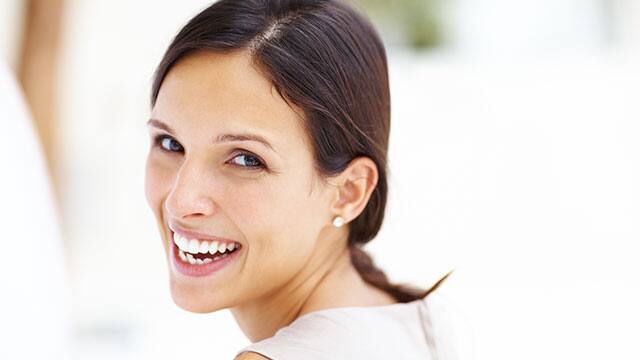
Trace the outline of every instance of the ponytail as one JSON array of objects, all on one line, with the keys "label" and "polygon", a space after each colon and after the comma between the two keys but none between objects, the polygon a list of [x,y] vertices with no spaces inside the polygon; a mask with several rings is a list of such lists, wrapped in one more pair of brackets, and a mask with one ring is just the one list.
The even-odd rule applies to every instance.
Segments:
[{"label": "ponytail", "polygon": [[400,303],[405,303],[424,298],[439,287],[444,280],[454,271],[452,270],[439,279],[436,283],[426,290],[419,289],[407,284],[392,284],[382,270],[376,267],[371,257],[362,249],[357,245],[349,245],[349,250],[352,263],[364,281],[390,294]]}]

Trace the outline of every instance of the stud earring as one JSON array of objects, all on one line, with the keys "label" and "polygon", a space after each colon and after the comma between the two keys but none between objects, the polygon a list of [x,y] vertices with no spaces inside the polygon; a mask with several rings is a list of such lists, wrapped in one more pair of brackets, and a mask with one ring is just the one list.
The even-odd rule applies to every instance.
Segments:
[{"label": "stud earring", "polygon": [[343,218],[340,216],[336,216],[333,221],[333,225],[336,227],[341,227],[344,223],[344,218]]}]

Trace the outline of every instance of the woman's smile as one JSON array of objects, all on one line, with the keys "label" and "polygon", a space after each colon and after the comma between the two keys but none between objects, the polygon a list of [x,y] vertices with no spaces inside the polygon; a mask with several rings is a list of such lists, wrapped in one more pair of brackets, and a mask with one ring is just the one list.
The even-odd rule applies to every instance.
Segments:
[{"label": "woman's smile", "polygon": [[[299,314],[339,305],[395,303],[395,298],[384,290],[393,287],[359,247],[374,238],[381,226],[386,202],[386,154],[390,116],[388,80],[383,47],[370,25],[347,7],[327,2],[258,2],[222,0],[191,21],[189,27],[205,26],[199,30],[181,30],[161,61],[154,78],[151,113],[148,120],[150,144],[145,171],[145,197],[155,215],[169,269],[170,292],[175,303],[188,312],[207,313],[229,308],[247,336],[253,340],[269,337]],[[356,56],[345,47],[367,52]],[[255,13],[254,8],[265,10],[264,14]]]},{"label": "woman's smile", "polygon": [[173,270],[188,276],[206,276],[224,267],[228,264],[236,259],[238,254],[242,248],[242,244],[233,240],[193,232],[181,229],[174,226],[170,226],[169,253]]},{"label": "woman's smile", "polygon": [[[304,279],[306,272],[314,272],[323,257],[336,256],[328,250],[347,238],[334,234],[330,240],[318,243],[322,231],[326,232],[331,216],[328,207],[337,190],[316,178],[313,165],[313,152],[298,115],[277,92],[272,92],[272,83],[252,65],[250,53],[240,51],[231,53],[200,52],[191,54],[175,63],[164,79],[148,123],[151,142],[147,159],[146,176],[146,197],[155,212],[168,262],[171,293],[176,303],[185,309],[196,312],[207,312],[233,307],[270,294],[276,289],[291,285],[293,279]],[[320,244],[328,251],[317,251]]]}]

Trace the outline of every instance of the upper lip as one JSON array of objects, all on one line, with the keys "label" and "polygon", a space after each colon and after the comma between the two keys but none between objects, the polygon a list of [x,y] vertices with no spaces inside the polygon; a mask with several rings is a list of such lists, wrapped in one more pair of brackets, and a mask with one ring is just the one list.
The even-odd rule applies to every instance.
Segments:
[{"label": "upper lip", "polygon": [[225,243],[234,242],[238,243],[237,241],[230,239],[220,237],[211,235],[182,228],[170,223],[169,226],[170,230],[188,239],[208,240],[212,241],[225,242]]}]

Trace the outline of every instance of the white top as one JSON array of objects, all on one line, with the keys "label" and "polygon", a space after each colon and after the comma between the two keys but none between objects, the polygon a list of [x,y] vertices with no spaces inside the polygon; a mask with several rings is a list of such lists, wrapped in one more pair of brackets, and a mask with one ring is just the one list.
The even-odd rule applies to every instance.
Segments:
[{"label": "white top", "polygon": [[461,339],[455,339],[452,324],[451,309],[441,296],[435,290],[425,298],[406,303],[399,303],[381,306],[332,308],[314,311],[300,316],[290,324],[278,330],[273,337],[262,340],[245,347],[237,352],[236,356],[245,351],[255,352],[273,360],[353,360],[358,359],[379,360],[444,360],[461,359],[458,347]]}]

